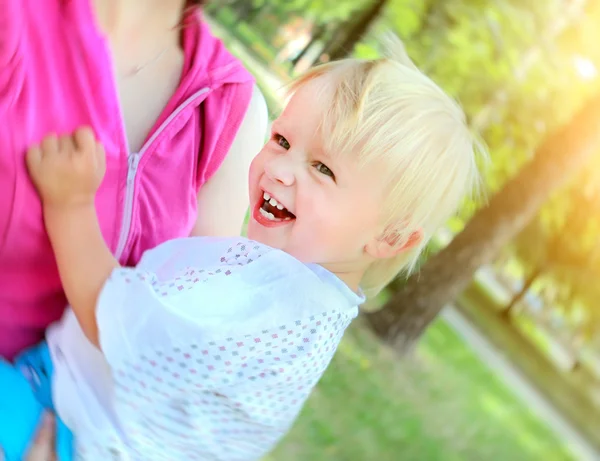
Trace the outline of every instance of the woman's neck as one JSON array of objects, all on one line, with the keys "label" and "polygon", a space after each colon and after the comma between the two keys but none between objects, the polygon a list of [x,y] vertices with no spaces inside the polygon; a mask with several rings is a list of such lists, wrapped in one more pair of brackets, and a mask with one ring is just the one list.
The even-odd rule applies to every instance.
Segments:
[{"label": "woman's neck", "polygon": [[131,69],[142,66],[165,53],[179,52],[181,31],[179,27],[185,6],[185,0],[92,0],[98,25],[111,44],[115,63],[118,72],[128,74]]},{"label": "woman's neck", "polygon": [[180,22],[185,5],[185,0],[92,0],[100,26],[108,36],[136,35],[151,35],[157,31],[174,29]]}]

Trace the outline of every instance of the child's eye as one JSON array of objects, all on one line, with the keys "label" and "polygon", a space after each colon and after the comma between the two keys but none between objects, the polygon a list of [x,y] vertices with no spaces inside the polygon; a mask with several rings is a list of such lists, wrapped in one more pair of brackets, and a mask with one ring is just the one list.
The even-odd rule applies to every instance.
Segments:
[{"label": "child's eye", "polygon": [[324,164],[320,162],[315,162],[314,166],[318,172],[322,174],[330,177],[335,180],[335,176],[333,172]]},{"label": "child's eye", "polygon": [[278,134],[274,134],[273,138],[278,145],[286,150],[289,150],[290,146],[290,145],[286,138]]}]

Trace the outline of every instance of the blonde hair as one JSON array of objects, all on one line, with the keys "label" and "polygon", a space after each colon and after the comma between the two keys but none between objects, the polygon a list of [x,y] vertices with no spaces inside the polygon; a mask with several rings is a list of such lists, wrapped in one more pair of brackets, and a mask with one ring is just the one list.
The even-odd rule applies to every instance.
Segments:
[{"label": "blonde hair", "polygon": [[[395,238],[398,245],[404,245],[416,231],[422,232],[423,237],[419,243],[393,258],[377,260],[368,268],[360,285],[367,296],[374,296],[402,271],[411,272],[417,264],[419,256],[432,236],[457,210],[465,196],[478,189],[480,178],[477,165],[477,153],[486,157],[484,146],[470,132],[464,113],[460,106],[429,78],[419,71],[410,59],[398,39],[393,39],[388,46],[388,57],[372,60],[345,59],[315,67],[293,82],[291,88],[291,94],[308,82],[327,75],[333,77],[335,86],[334,94],[327,96],[331,101],[321,126],[327,151],[343,155],[348,152],[357,155],[361,163],[382,162],[390,173],[383,181],[387,181],[389,199],[382,205],[388,237]],[[331,85],[324,85],[323,90],[331,92]]]}]

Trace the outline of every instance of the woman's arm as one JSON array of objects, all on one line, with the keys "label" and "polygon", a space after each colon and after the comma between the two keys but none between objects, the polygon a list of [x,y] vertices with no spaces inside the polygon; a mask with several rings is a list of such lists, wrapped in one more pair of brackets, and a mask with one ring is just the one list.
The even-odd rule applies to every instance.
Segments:
[{"label": "woman's arm", "polygon": [[265,100],[259,89],[255,86],[247,111],[236,136],[228,153],[219,169],[201,188],[198,195],[198,205],[199,215],[192,231],[192,236],[239,236],[248,207],[248,174],[251,161],[263,146],[267,134],[268,118],[268,112]]}]

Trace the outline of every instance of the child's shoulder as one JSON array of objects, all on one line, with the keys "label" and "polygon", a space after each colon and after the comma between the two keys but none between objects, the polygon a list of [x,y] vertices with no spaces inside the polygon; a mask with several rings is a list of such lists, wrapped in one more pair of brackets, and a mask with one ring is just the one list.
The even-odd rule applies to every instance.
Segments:
[{"label": "child's shoulder", "polygon": [[[357,307],[363,300],[332,273],[315,264],[305,264],[283,251],[243,238],[184,238],[167,242],[146,253],[136,269],[123,269],[114,276],[114,281],[104,292],[105,306],[110,306],[111,313],[118,309],[132,313],[131,320],[139,325],[139,317],[133,307],[143,305],[144,317],[152,318],[160,332],[150,336],[166,335],[168,343],[174,336],[180,339],[202,337],[207,340],[244,337],[263,331],[276,331],[283,326],[302,325],[308,327],[317,321],[318,315],[348,321],[357,315]],[[111,301],[107,302],[107,293],[113,293]],[[114,319],[113,315],[104,314],[103,318]],[[118,306],[126,302],[126,310]],[[164,325],[170,326],[164,331]]]},{"label": "child's shoulder", "polygon": [[309,297],[322,299],[326,298],[337,297],[351,304],[360,304],[363,298],[350,290],[337,276],[317,264],[306,264],[283,251],[243,237],[192,237],[171,240],[160,245],[144,254],[137,269],[156,273],[159,279],[169,279],[193,271],[208,276],[207,281],[214,282],[213,285],[230,284],[234,281],[247,287],[267,287],[275,293],[286,294],[304,292],[303,300]]},{"label": "child's shoulder", "polygon": [[169,261],[173,263],[179,262],[191,265],[214,265],[238,267],[248,266],[269,254],[269,262],[279,268],[289,266],[299,270],[302,266],[308,270],[308,266],[283,251],[243,237],[186,237],[167,241],[144,253],[139,265],[140,268],[146,268]]},{"label": "child's shoulder", "polygon": [[188,237],[169,240],[152,249],[145,252],[140,261],[138,268],[154,270],[157,266],[163,266],[168,263],[174,266],[185,265],[189,266],[240,265],[248,262],[252,257],[257,258],[272,250],[268,247],[251,241],[243,237]]},{"label": "child's shoulder", "polygon": [[214,290],[233,289],[238,293],[252,293],[262,299],[268,291],[270,300],[283,298],[293,305],[295,301],[305,304],[317,304],[357,305],[362,302],[362,298],[354,293],[336,276],[322,267],[315,264],[306,264],[283,251],[243,237],[191,237],[171,240],[144,254],[138,268],[155,274],[162,280],[185,277],[192,273],[202,281],[207,282],[206,289]]}]

